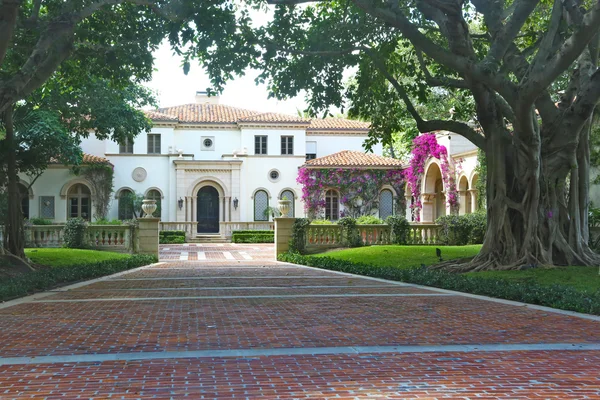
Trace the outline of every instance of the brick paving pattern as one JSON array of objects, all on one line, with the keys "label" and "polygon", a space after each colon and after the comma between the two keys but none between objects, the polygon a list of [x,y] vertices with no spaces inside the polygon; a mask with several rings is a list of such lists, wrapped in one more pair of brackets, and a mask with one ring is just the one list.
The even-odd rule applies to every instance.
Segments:
[{"label": "brick paving pattern", "polygon": [[459,398],[496,399],[547,398],[568,399],[600,398],[600,324],[598,320],[449,293],[442,291],[316,270],[274,262],[272,245],[161,245],[161,263],[66,290],[57,290],[19,304],[0,306],[0,398],[202,398]]}]

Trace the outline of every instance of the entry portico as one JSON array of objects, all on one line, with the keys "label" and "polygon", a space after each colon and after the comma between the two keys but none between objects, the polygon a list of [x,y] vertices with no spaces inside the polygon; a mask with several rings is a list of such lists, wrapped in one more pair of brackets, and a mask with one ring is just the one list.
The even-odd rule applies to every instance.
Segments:
[{"label": "entry portico", "polygon": [[177,222],[197,223],[197,233],[215,234],[220,232],[219,227],[220,222],[240,221],[240,209],[235,207],[233,200],[240,197],[240,174],[241,160],[214,160],[210,161],[198,160],[175,160],[176,182],[176,198],[183,200],[177,210]]}]

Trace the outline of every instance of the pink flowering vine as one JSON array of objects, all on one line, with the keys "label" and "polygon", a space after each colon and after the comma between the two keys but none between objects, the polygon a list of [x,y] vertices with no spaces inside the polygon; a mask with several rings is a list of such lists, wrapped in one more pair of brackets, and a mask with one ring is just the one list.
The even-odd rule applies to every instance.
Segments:
[{"label": "pink flowering vine", "polygon": [[415,200],[411,206],[414,217],[416,221],[420,221],[420,210],[422,209],[421,194],[421,183],[423,178],[425,165],[427,161],[431,156],[440,160],[442,177],[446,194],[446,201],[453,211],[458,208],[458,194],[456,186],[455,173],[454,169],[449,160],[447,150],[445,146],[438,144],[435,133],[426,133],[416,137],[413,141],[413,148],[411,155],[410,165],[406,172],[406,179],[411,191],[412,196]]},{"label": "pink flowering vine", "polygon": [[298,173],[297,182],[302,185],[302,197],[307,215],[312,218],[320,215],[325,207],[325,190],[330,189],[338,190],[340,197],[340,202],[352,216],[378,208],[379,192],[384,185],[390,185],[399,195],[398,199],[402,202],[405,182],[403,170],[367,170],[355,168],[347,168],[317,169],[301,168]]}]

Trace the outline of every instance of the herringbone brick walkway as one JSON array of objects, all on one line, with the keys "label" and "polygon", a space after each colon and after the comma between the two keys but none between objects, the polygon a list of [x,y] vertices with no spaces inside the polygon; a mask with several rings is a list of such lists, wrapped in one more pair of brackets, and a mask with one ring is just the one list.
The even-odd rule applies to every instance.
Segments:
[{"label": "herringbone brick walkway", "polygon": [[182,254],[192,254],[188,246],[170,246],[161,250],[166,262],[0,305],[0,399],[9,398],[363,398],[566,399],[600,398],[600,319],[400,283],[353,276],[274,262],[271,245],[205,245],[200,259],[184,260]]}]

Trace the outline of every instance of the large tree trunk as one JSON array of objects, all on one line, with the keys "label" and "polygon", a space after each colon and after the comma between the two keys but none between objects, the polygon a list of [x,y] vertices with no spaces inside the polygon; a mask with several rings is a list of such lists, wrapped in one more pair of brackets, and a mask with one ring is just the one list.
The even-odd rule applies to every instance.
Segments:
[{"label": "large tree trunk", "polygon": [[517,269],[548,265],[580,265],[595,266],[600,265],[600,255],[593,252],[588,245],[588,232],[587,217],[589,204],[587,191],[589,186],[589,155],[582,149],[589,145],[583,137],[587,134],[582,132],[582,138],[577,149],[572,150],[573,159],[565,160],[564,155],[544,154],[540,143],[518,143],[515,134],[511,140],[497,135],[492,135],[492,141],[488,144],[493,151],[487,151],[488,173],[487,181],[488,207],[488,227],[481,251],[474,259],[467,261],[449,261],[432,267],[461,272],[472,271]]},{"label": "large tree trunk", "polygon": [[18,186],[19,180],[17,170],[17,162],[16,157],[17,141],[15,135],[13,121],[13,113],[12,106],[2,114],[3,121],[6,131],[5,143],[8,150],[6,159],[7,167],[8,211],[5,224],[4,246],[7,251],[20,258],[25,259],[24,248],[24,228],[20,194]]}]

